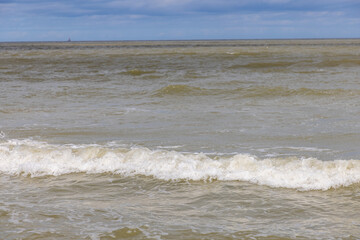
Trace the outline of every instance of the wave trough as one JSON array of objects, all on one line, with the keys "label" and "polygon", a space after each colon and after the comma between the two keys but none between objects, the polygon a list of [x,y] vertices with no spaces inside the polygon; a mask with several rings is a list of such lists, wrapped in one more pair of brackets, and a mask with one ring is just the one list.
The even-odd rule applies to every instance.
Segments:
[{"label": "wave trough", "polygon": [[51,175],[56,176],[65,174],[78,173],[94,174],[105,173],[120,174],[126,176],[142,175],[164,180],[183,180],[206,181],[218,180],[225,181],[245,181],[266,186],[275,187],[291,188],[305,191],[310,190],[325,190],[352,185],[360,182],[360,160],[346,160],[322,161],[315,158],[275,158],[259,159],[255,156],[244,154],[238,154],[231,157],[223,157],[219,156],[212,158],[201,153],[197,154],[186,154],[173,151],[157,150],[152,150],[145,148],[115,148],[110,146],[92,145],[57,145],[29,140],[8,140],[0,144],[0,174],[21,175],[35,177]]}]

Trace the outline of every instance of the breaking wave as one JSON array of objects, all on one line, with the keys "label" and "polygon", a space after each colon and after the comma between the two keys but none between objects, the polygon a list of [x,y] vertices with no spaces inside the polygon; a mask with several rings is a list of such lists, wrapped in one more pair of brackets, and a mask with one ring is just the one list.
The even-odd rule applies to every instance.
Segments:
[{"label": "breaking wave", "polygon": [[19,175],[35,177],[51,175],[55,176],[74,173],[96,174],[103,173],[120,174],[126,176],[142,175],[164,180],[179,180],[210,181],[214,180],[227,181],[245,181],[266,186],[275,187],[291,188],[301,190],[326,190],[351,185],[360,182],[360,160],[346,160],[322,161],[315,158],[274,158],[260,159],[255,156],[246,154],[238,154],[231,157],[216,156],[212,158],[201,153],[184,153],[162,150],[152,150],[145,148],[122,148],[103,145],[58,145],[28,140],[10,140],[0,143],[0,174]]}]

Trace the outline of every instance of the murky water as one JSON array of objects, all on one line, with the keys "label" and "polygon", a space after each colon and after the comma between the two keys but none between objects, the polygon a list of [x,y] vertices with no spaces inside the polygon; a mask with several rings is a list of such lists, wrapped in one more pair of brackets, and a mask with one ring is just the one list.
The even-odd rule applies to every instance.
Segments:
[{"label": "murky water", "polygon": [[176,41],[138,42],[0,43],[0,239],[280,239],[360,239],[359,197],[360,169],[360,59],[360,40],[356,39],[337,40]]}]

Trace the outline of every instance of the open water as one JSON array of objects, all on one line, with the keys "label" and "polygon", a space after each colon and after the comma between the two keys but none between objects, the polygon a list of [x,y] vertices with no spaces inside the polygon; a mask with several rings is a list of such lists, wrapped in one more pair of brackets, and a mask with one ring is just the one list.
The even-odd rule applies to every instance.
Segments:
[{"label": "open water", "polygon": [[360,39],[278,40],[93,42],[50,42],[0,43],[0,239],[279,239],[360,239]]}]

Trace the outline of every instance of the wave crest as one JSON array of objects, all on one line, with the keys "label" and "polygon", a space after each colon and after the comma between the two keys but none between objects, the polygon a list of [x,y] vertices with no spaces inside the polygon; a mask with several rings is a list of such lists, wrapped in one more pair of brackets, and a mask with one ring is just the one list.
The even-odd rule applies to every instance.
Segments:
[{"label": "wave crest", "polygon": [[142,76],[140,75],[155,73],[155,71],[148,71],[137,69],[133,69],[129,70],[122,73],[126,75],[137,76]]},{"label": "wave crest", "polygon": [[339,88],[335,89],[325,89],[303,88],[291,88],[280,86],[258,86],[241,88],[225,89],[210,89],[197,87],[186,85],[169,85],[156,91],[153,95],[155,97],[187,96],[206,96],[211,95],[215,96],[220,95],[224,95],[225,97],[240,98],[270,98],[285,97],[294,96],[317,97],[349,97],[356,96],[360,95],[360,91],[352,89],[343,89]]},{"label": "wave crest", "polygon": [[204,95],[208,94],[206,89],[202,89],[202,88],[178,84],[180,85],[169,85],[160,89],[155,92],[154,96],[158,97],[162,97],[170,95],[171,96],[181,96],[200,95]]},{"label": "wave crest", "polygon": [[14,175],[21,175],[35,177],[49,175],[57,176],[63,174],[80,173],[93,174],[106,173],[119,174],[127,176],[142,175],[154,177],[163,180],[180,180],[209,181],[213,180],[228,181],[245,181],[266,186],[290,188],[301,190],[325,190],[360,183],[360,160],[346,160],[322,161],[315,158],[277,158],[259,159],[254,156],[246,154],[238,154],[231,157],[223,157],[219,156],[212,158],[203,154],[186,154],[173,151],[157,150],[152,150],[145,148],[115,148],[97,145],[55,145],[27,140],[10,140],[0,144],[0,173]]}]

